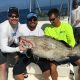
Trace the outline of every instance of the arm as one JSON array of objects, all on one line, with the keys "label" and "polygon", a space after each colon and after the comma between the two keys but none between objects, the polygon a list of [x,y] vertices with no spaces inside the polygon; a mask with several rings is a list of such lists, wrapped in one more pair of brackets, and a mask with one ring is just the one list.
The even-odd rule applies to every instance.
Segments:
[{"label": "arm", "polygon": [[1,51],[4,52],[8,53],[6,52],[11,53],[20,51],[19,48],[20,47],[9,47],[8,42],[8,27],[4,26],[6,25],[1,25]]},{"label": "arm", "polygon": [[66,27],[66,35],[68,44],[73,48],[74,47],[76,42],[75,41],[75,40],[72,27],[69,23],[69,25],[64,27]]},{"label": "arm", "polygon": [[57,39],[57,34],[56,36],[55,30],[54,32],[51,28],[47,27],[44,29],[44,32],[45,36],[49,36],[49,37]]}]

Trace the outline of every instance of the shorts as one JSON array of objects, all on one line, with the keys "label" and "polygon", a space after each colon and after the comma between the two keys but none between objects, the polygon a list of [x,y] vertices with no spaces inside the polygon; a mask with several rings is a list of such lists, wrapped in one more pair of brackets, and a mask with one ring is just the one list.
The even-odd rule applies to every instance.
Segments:
[{"label": "shorts", "polygon": [[0,49],[0,64],[2,64],[6,63],[6,58],[5,54],[2,53]]},{"label": "shorts", "polygon": [[[1,49],[0,52],[0,64],[8,63],[6,64],[13,66],[14,65],[16,61],[15,60],[15,56],[19,55],[19,52],[7,53],[8,52],[4,53],[6,52],[1,52]],[[9,46],[12,47],[16,47],[17,45],[18,44],[13,43]]]},{"label": "shorts", "polygon": [[74,27],[74,36],[77,43],[77,44],[80,43],[80,27],[76,27],[75,29]]},{"label": "shorts", "polygon": [[40,58],[37,62],[33,60],[35,59],[33,57],[29,58],[27,57],[23,54],[22,53],[22,58],[20,58],[18,62],[17,62],[13,68],[13,75],[18,75],[24,73],[26,70],[26,66],[32,62],[38,64],[40,68],[42,71],[43,72],[50,69],[50,65],[48,61],[46,59]]},{"label": "shorts", "polygon": [[67,58],[63,60],[59,61],[51,61],[51,63],[58,65],[69,63],[70,63],[75,66],[76,66],[75,61],[79,60],[80,58],[80,56],[74,55],[76,56],[70,56]]},{"label": "shorts", "polygon": [[80,59],[80,56],[74,55],[76,56],[70,56],[70,57],[69,61],[72,65],[77,66],[75,63],[76,61]]}]

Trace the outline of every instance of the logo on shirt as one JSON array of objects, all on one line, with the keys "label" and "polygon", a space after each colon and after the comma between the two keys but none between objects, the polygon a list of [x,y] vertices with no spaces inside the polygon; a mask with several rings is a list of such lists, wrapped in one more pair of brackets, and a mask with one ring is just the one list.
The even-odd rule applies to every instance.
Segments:
[{"label": "logo on shirt", "polygon": [[65,33],[65,31],[60,31],[60,33]]}]

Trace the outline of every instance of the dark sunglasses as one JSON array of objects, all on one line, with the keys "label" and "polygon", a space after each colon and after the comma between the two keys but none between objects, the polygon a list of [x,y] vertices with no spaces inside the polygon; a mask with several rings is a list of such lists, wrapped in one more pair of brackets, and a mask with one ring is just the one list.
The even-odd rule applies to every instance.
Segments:
[{"label": "dark sunglasses", "polygon": [[54,17],[53,19],[49,19],[49,21],[54,21],[55,19]]},{"label": "dark sunglasses", "polygon": [[37,18],[32,18],[28,19],[28,21],[33,21],[31,20],[36,21],[37,21]]},{"label": "dark sunglasses", "polygon": [[11,18],[15,18],[13,17],[17,18],[20,16],[9,16]]}]

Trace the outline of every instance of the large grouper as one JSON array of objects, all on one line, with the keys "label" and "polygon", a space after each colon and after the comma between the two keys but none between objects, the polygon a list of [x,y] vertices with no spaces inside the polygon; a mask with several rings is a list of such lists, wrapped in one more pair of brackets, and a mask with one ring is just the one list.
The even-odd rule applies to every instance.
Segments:
[{"label": "large grouper", "polygon": [[[61,60],[67,58],[68,56],[72,56],[76,55],[80,56],[80,45],[78,45],[73,48],[71,48],[67,46],[61,41],[56,40],[52,38],[44,36],[42,37],[31,36],[27,36],[26,38],[25,36],[26,40],[30,40],[35,46],[32,47],[31,50],[33,54],[38,56],[44,58],[51,60]],[[26,45],[26,48],[28,48],[28,45]]]}]

